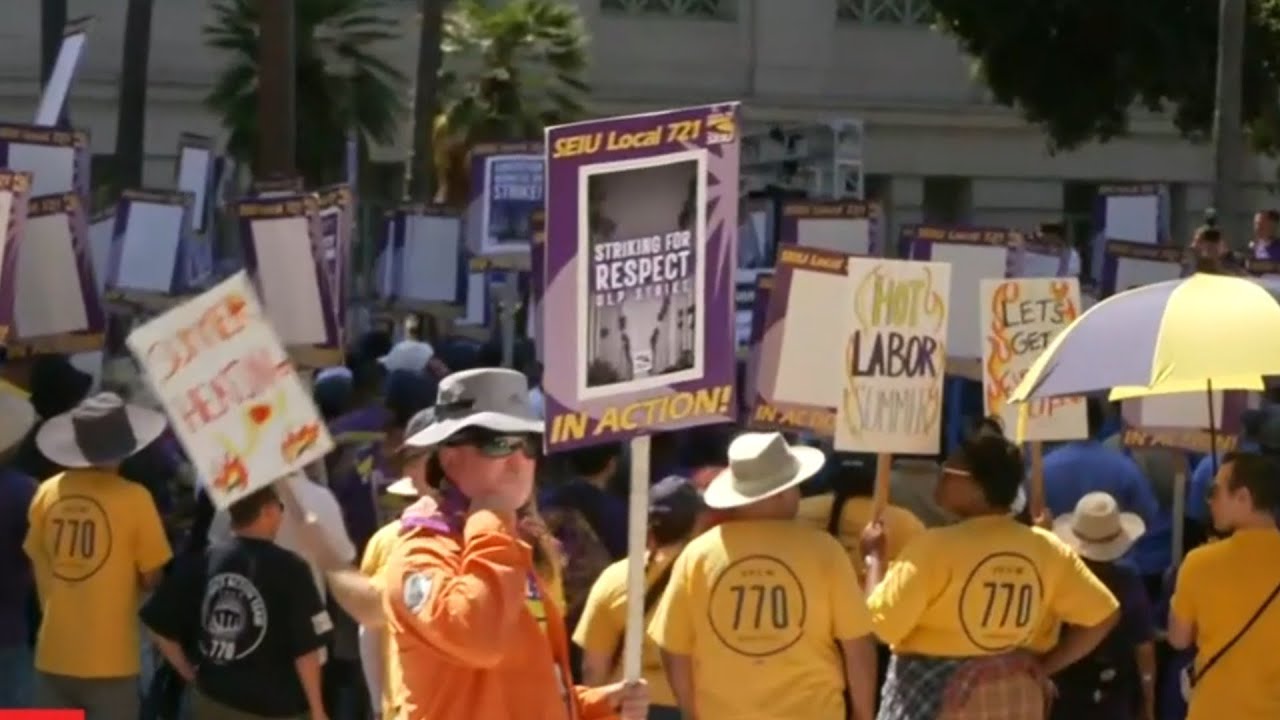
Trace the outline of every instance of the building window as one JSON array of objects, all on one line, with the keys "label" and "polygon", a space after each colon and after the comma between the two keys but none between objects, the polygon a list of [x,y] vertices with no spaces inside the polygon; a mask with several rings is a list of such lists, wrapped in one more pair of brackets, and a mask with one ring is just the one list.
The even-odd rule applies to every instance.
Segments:
[{"label": "building window", "polygon": [[906,25],[930,25],[934,18],[933,10],[927,0],[837,0],[837,19],[844,21],[866,23]]},{"label": "building window", "polygon": [[603,12],[634,16],[669,17],[691,19],[731,20],[736,19],[736,0],[601,0],[600,5]]},{"label": "building window", "polygon": [[971,213],[971,184],[969,178],[955,177],[925,177],[923,184],[923,218],[925,223],[945,225],[962,225],[969,222]]}]

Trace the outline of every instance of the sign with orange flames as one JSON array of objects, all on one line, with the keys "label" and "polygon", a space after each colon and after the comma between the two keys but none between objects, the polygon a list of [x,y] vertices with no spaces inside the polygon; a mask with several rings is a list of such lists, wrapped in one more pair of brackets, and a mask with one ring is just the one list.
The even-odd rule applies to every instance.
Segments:
[{"label": "sign with orange flames", "polygon": [[[981,285],[981,327],[984,334],[982,368],[985,414],[1001,416],[1008,436],[1013,437],[1017,427],[1019,406],[1007,403],[1007,399],[1037,358],[1048,346],[1052,339],[1082,312],[1078,281],[1074,278],[985,279]],[[1031,400],[1024,439],[1028,441],[1044,441],[1078,439],[1087,436],[1086,408],[1082,397],[1065,397]]]},{"label": "sign with orange flames", "polygon": [[251,286],[243,271],[182,305],[133,330],[126,341],[166,411],[177,436],[199,474],[212,502],[220,508],[322,457],[334,446],[325,426]]}]

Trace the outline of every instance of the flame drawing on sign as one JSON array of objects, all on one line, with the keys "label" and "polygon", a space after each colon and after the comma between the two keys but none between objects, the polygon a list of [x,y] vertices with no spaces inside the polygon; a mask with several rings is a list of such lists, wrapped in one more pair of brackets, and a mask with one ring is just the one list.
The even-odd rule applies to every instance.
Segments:
[{"label": "flame drawing on sign", "polygon": [[286,434],[280,448],[282,458],[287,462],[294,462],[313,446],[320,436],[320,425],[316,422],[309,422],[298,427]]},{"label": "flame drawing on sign", "polygon": [[1007,304],[1018,300],[1020,296],[1020,287],[1017,282],[1005,282],[1000,285],[992,296],[991,316],[992,320],[988,333],[987,340],[990,352],[985,369],[989,380],[986,393],[989,412],[998,414],[1005,403],[1004,376],[1014,353],[1006,335],[1005,308]]},{"label": "flame drawing on sign", "polygon": [[241,457],[229,454],[224,459],[220,469],[214,475],[211,483],[212,489],[218,490],[228,493],[233,492],[247,486],[249,479],[247,467]]}]

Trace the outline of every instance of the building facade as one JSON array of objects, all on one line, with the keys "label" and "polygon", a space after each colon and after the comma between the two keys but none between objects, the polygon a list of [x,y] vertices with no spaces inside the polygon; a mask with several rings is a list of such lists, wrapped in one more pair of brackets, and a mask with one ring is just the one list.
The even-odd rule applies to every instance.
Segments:
[{"label": "building facade", "polygon": [[[1086,224],[1099,183],[1161,182],[1170,184],[1174,238],[1185,238],[1210,202],[1211,148],[1181,139],[1165,118],[1138,115],[1128,138],[1050,156],[1043,135],[1006,108],[993,104],[953,40],[930,29],[927,0],[575,0],[581,7],[591,35],[593,106],[603,115],[722,100],[741,99],[748,124],[757,128],[859,117],[866,125],[865,160],[868,193],[884,201],[892,224],[927,221],[1026,227],[1051,219]],[[148,102],[146,175],[148,183],[170,183],[178,135],[183,131],[218,136],[219,126],[202,101],[224,59],[203,44],[200,27],[211,18],[208,0],[164,0],[155,3]],[[113,148],[125,1],[70,0],[70,17],[93,14],[97,17],[71,98],[73,123],[92,132],[94,153],[109,154]],[[0,116],[13,120],[30,118],[38,99],[39,2],[12,3],[0,32]],[[416,50],[414,22],[418,0],[399,0],[392,9],[403,16],[406,37],[385,47],[385,56],[412,78]],[[1275,166],[1258,159],[1250,163],[1249,207],[1270,206]],[[409,143],[407,127],[400,148],[380,148],[376,157],[387,162],[402,161]]]}]

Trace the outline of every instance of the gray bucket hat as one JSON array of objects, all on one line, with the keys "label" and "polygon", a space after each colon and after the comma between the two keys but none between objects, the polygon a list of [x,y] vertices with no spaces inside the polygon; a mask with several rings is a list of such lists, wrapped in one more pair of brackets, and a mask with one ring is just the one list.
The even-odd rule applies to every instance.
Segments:
[{"label": "gray bucket hat", "polygon": [[36,443],[40,451],[53,462],[68,468],[85,468],[118,462],[138,452],[160,436],[167,426],[167,420],[164,414],[126,403],[116,393],[104,392],[85,399],[76,408],[47,420],[37,433]]},{"label": "gray bucket hat", "polygon": [[502,434],[539,434],[543,432],[543,421],[537,416],[530,402],[527,378],[515,370],[496,368],[481,368],[452,373],[440,381],[436,403],[434,407],[435,420],[425,428],[407,438],[404,444],[413,447],[432,447],[442,443],[462,430],[473,428],[481,428]]}]

